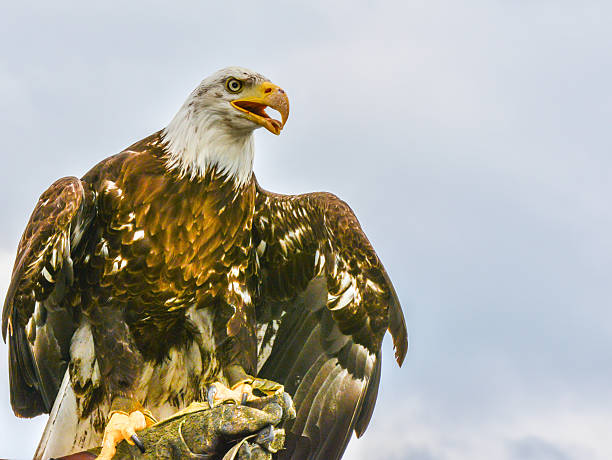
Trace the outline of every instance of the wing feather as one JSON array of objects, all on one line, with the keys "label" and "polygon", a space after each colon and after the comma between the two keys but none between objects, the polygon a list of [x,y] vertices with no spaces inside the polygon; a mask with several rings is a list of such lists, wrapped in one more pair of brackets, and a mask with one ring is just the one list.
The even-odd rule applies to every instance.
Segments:
[{"label": "wing feather", "polygon": [[82,237],[94,216],[93,194],[85,183],[74,177],[66,177],[55,182],[41,196],[27,225],[17,250],[17,255],[2,314],[2,326],[3,338],[9,342],[9,374],[12,408],[18,416],[29,417],[50,411],[59,388],[67,365],[70,338],[74,329],[74,318],[65,299],[74,280],[73,259]]},{"label": "wing feather", "polygon": [[254,243],[258,250],[259,295],[257,299],[257,315],[259,334],[259,376],[283,383],[296,404],[296,418],[286,423],[287,439],[285,449],[278,456],[282,459],[334,460],[341,457],[353,431],[362,436],[370,420],[377,397],[381,366],[381,341],[387,329],[392,333],[398,364],[402,363],[407,350],[407,332],[399,301],[387,274],[349,207],[332,194],[319,193],[296,196],[276,195],[257,187]]}]

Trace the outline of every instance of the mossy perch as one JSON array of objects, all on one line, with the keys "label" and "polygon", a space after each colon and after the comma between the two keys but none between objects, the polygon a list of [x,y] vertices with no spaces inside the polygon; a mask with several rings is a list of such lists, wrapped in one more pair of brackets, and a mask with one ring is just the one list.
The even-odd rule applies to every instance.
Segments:
[{"label": "mossy perch", "polygon": [[[138,447],[129,445],[125,440],[118,445],[114,460],[194,459],[219,460],[247,459],[254,460],[272,459],[272,454],[283,448],[285,437],[284,429],[279,428],[283,421],[296,417],[292,400],[287,393],[280,392],[273,395],[250,402],[245,405],[222,404],[211,409],[206,403],[197,403],[167,419],[139,432],[138,435],[145,447],[145,453],[141,453]],[[70,455],[57,460],[93,459],[101,448],[96,448],[86,452]]]}]

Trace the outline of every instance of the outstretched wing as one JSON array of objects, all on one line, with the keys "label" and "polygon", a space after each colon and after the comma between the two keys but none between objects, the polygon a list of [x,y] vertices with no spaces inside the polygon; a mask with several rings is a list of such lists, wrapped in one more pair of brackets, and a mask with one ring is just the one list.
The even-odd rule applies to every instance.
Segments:
[{"label": "outstretched wing", "polygon": [[377,395],[381,366],[381,341],[387,329],[392,334],[397,362],[401,365],[408,347],[406,325],[397,296],[385,270],[348,205],[332,194],[316,193],[298,196],[286,196],[269,193],[258,187],[257,191],[254,235],[258,261],[260,286],[256,302],[258,327],[258,376],[285,384],[285,390],[293,396],[297,412],[296,419],[286,424],[287,436],[286,447],[278,458],[331,460],[340,458],[354,430],[359,437],[364,432],[372,415]]},{"label": "outstretched wing", "polygon": [[19,244],[15,263],[2,314],[2,330],[5,341],[8,333],[9,355],[9,374],[12,408],[17,415],[28,418],[50,410],[67,367],[70,341],[74,328],[74,312],[67,295],[73,282],[73,261],[83,234],[95,215],[93,192],[80,180],[74,177],[66,177],[55,182],[40,197]]}]

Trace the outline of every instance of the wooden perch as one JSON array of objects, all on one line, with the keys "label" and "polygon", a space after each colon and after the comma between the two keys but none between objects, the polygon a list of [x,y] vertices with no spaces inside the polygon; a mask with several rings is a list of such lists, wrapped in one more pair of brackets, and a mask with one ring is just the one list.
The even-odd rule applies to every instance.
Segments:
[{"label": "wooden perch", "polygon": [[[162,459],[251,460],[272,460],[272,454],[283,448],[285,437],[285,433],[281,426],[284,421],[295,417],[295,409],[289,394],[282,392],[241,405],[226,403],[211,408],[205,403],[195,403],[173,416],[137,433],[146,450],[142,454],[137,446],[132,446],[123,440],[118,446],[114,460],[127,460],[131,459],[146,460]],[[57,460],[83,460],[95,458],[100,448],[70,455]]]}]

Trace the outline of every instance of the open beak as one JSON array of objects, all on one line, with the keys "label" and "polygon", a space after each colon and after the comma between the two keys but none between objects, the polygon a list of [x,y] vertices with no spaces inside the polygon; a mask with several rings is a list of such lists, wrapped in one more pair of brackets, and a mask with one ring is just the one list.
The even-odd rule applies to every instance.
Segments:
[{"label": "open beak", "polygon": [[[287,120],[289,113],[289,100],[284,90],[270,82],[265,82],[253,88],[242,98],[232,101],[231,105],[238,110],[244,113],[247,118],[264,127],[274,134],[279,135]],[[279,112],[281,116],[281,121],[271,118],[264,110],[269,107]]]}]

